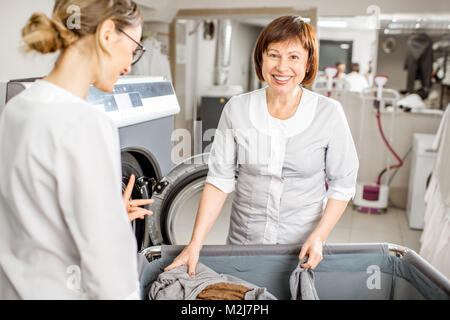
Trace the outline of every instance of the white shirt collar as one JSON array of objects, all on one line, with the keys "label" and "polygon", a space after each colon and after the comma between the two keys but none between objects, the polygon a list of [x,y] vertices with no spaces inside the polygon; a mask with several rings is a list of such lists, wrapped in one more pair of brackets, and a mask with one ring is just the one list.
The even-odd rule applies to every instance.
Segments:
[{"label": "white shirt collar", "polygon": [[[290,118],[282,121],[286,123],[285,130],[285,137],[291,137],[299,134],[308,128],[314,117],[318,101],[318,97],[307,89],[302,88],[303,92],[298,108],[294,115]],[[271,116],[267,108],[266,91],[266,87],[255,91],[251,96],[250,105],[250,119],[255,128],[265,134],[270,134],[269,130],[270,126],[270,120]]]}]

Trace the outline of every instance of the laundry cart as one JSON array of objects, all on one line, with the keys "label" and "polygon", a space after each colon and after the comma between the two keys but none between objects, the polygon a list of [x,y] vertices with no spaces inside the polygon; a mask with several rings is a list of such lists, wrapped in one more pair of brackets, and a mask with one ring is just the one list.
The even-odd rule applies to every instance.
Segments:
[{"label": "laundry cart", "polygon": [[[450,300],[450,281],[415,252],[407,248],[387,243],[349,243],[347,244],[325,244],[323,250],[323,261],[314,269],[316,290],[321,300],[335,299],[342,300],[407,300],[412,299]],[[218,273],[228,274],[265,288],[276,297],[281,300],[287,300],[291,299],[289,284],[290,275],[298,265],[298,255],[302,245],[248,245],[242,246],[230,245],[204,246],[201,252],[199,261]],[[157,246],[144,249],[141,253],[146,257],[149,262],[145,267],[141,275],[141,291],[142,299],[148,299],[148,293],[152,284],[163,270],[180,253],[184,246]]]}]

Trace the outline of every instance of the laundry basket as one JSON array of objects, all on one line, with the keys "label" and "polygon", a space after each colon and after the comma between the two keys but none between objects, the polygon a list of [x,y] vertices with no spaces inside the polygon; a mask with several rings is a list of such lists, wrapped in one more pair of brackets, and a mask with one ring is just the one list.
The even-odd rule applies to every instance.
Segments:
[{"label": "laundry basket", "polygon": [[[352,300],[362,299],[367,300],[404,300],[415,299],[450,300],[450,281],[416,253],[412,250],[398,245],[386,243],[352,243],[350,244],[328,244],[323,246],[323,260],[315,269],[315,285],[319,298],[323,300],[331,299]],[[298,255],[302,245],[209,245],[202,248],[199,261],[219,273],[233,275],[260,287],[264,287],[279,299],[286,300],[291,298],[289,287],[289,277],[298,264]],[[180,253],[184,246],[159,246],[146,248],[141,252],[149,262],[142,273],[141,278],[141,291],[142,299],[148,299],[148,293],[151,285],[162,271]]]}]

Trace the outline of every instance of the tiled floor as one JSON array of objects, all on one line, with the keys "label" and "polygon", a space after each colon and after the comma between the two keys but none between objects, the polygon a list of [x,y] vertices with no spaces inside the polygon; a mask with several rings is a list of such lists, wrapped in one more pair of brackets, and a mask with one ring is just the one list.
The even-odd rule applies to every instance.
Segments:
[{"label": "tiled floor", "polygon": [[354,210],[349,206],[327,240],[328,243],[381,242],[387,242],[399,245],[404,246],[417,252],[420,250],[420,238],[422,231],[409,228],[406,213],[404,210],[389,208],[386,214],[372,214],[362,213]]}]

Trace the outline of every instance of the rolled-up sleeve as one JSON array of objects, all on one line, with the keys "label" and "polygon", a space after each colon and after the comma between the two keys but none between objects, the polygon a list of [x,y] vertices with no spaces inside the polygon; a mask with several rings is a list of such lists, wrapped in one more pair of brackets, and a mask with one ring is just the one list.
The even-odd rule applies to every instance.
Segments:
[{"label": "rolled-up sleeve", "polygon": [[208,162],[209,169],[206,182],[213,185],[221,190],[225,193],[230,193],[234,191],[235,185],[236,163],[236,148],[233,130],[230,115],[231,107],[234,102],[234,98],[231,98],[225,106],[222,112],[217,129],[216,129],[213,143]]},{"label": "rolled-up sleeve", "polygon": [[328,187],[327,194],[327,198],[337,199],[343,201],[349,201],[355,196],[357,174],[359,166],[359,162],[355,146],[345,114],[341,105],[337,102],[334,122],[326,152],[326,176]]}]

